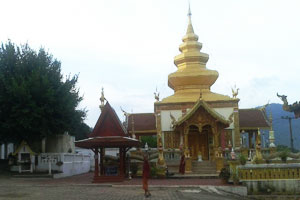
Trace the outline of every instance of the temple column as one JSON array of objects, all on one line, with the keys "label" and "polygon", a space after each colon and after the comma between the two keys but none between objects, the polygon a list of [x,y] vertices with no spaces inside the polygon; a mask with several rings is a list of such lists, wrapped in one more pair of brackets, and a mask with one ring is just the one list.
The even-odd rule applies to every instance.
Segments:
[{"label": "temple column", "polygon": [[188,136],[189,128],[185,128],[184,131],[184,148],[185,156],[186,158],[190,156],[189,148],[187,147],[189,147],[188,144]]},{"label": "temple column", "polygon": [[216,171],[219,173],[224,166],[224,160],[222,152],[222,148],[220,146],[220,141],[221,139],[221,143],[225,142],[225,138],[224,129],[220,128],[222,127],[218,127],[215,129],[211,129],[213,130],[214,138],[214,153],[215,159],[214,157],[216,164]]},{"label": "temple column", "polygon": [[223,128],[221,131],[221,145],[222,151],[224,151],[226,147],[226,140],[225,135],[225,131]]},{"label": "temple column", "polygon": [[185,159],[186,163],[185,164],[185,171],[186,173],[190,173],[192,172],[191,170],[192,164],[192,160],[190,156],[190,154],[188,140],[189,127],[185,127],[184,130],[184,139]]},{"label": "temple column", "polygon": [[161,121],[161,115],[160,113],[156,113],[156,120],[157,136],[157,140],[158,156],[157,165],[162,168],[165,168],[166,165],[163,154],[163,142],[162,138]]},{"label": "temple column", "polygon": [[95,148],[95,152],[94,150],[95,156],[94,154],[95,165],[94,178],[97,178],[99,175],[99,167],[98,152],[98,148]]},{"label": "temple column", "polygon": [[240,149],[240,132],[239,123],[239,119],[238,104],[236,108],[235,106],[233,113],[234,113],[233,118],[234,116],[234,130],[233,135],[234,133],[233,138],[233,143],[235,150]]},{"label": "temple column", "polygon": [[218,157],[219,140],[220,133],[219,135],[218,133],[218,128],[212,128],[212,132],[214,144],[213,148],[214,154],[213,153],[214,157],[211,159],[213,160],[217,159],[215,158]]},{"label": "temple column", "polygon": [[184,143],[183,145],[184,138],[184,134],[182,129],[180,129],[180,149],[183,150],[185,149],[183,149]]}]

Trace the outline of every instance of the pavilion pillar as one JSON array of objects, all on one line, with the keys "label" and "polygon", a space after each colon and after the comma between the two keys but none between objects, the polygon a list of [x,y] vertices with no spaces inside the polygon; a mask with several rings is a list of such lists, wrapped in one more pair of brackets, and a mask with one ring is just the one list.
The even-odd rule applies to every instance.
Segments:
[{"label": "pavilion pillar", "polygon": [[119,175],[122,177],[124,177],[124,152],[122,147],[120,147],[119,150],[119,158],[120,162]]},{"label": "pavilion pillar", "polygon": [[123,162],[124,166],[123,164],[124,168],[124,171],[123,169],[124,175],[125,177],[126,173],[126,165],[127,167],[126,162],[126,151],[124,147],[123,150]]},{"label": "pavilion pillar", "polygon": [[94,150],[95,154],[94,157],[95,161],[95,165],[94,178],[98,177],[99,175],[99,168],[98,153],[98,148],[95,148],[95,152]]},{"label": "pavilion pillar", "polygon": [[100,149],[100,174],[101,176],[104,175],[104,149],[102,146]]}]

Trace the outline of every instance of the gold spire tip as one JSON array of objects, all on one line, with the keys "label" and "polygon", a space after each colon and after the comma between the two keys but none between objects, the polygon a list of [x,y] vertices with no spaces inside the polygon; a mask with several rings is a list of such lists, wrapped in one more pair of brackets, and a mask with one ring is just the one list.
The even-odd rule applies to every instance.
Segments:
[{"label": "gold spire tip", "polygon": [[190,2],[189,0],[189,4],[188,13],[189,23],[191,23],[191,15],[192,15],[190,6]]}]

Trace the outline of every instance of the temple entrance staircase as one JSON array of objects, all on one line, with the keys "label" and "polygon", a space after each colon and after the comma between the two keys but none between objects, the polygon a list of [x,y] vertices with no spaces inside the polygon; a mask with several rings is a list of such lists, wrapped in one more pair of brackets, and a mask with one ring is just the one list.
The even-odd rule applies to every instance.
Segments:
[{"label": "temple entrance staircase", "polygon": [[217,178],[218,177],[218,173],[215,171],[217,171],[216,167],[216,163],[212,161],[202,161],[200,162],[196,161],[192,161],[192,174],[196,174],[198,175],[205,176],[213,178]]},{"label": "temple entrance staircase", "polygon": [[192,161],[192,173],[186,173],[183,175],[182,175],[178,173],[179,167],[179,161],[177,162],[167,162],[169,172],[172,173],[174,173],[174,175],[168,178],[195,178],[212,179],[216,179],[220,178],[217,176],[219,175],[216,171],[216,163],[212,161],[204,161],[200,162],[196,161]]}]

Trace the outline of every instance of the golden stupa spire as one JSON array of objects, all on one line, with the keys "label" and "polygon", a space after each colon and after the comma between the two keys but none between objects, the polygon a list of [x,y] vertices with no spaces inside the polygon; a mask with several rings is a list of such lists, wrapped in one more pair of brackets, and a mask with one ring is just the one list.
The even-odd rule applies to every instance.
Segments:
[{"label": "golden stupa spire", "polygon": [[203,101],[232,101],[230,100],[238,101],[238,99],[233,99],[228,96],[223,95],[211,92],[211,87],[215,82],[219,75],[217,71],[208,69],[206,67],[206,63],[208,62],[209,56],[208,54],[201,52],[202,47],[202,43],[198,42],[198,36],[195,34],[191,19],[192,15],[190,6],[189,4],[188,13],[188,22],[186,34],[182,37],[182,43],[179,47],[180,54],[174,57],[174,63],[177,67],[177,71],[168,75],[168,86],[174,90],[174,94],[161,100],[156,104],[163,103],[195,102],[199,100],[200,96],[199,89],[201,92]]},{"label": "golden stupa spire", "polygon": [[169,75],[169,85],[175,92],[182,90],[189,90],[190,93],[193,90],[199,94],[199,89],[201,89],[205,92],[210,90],[210,88],[218,78],[218,72],[213,70],[209,70],[206,68],[206,64],[209,58],[208,54],[200,52],[202,45],[198,40],[198,36],[194,32],[191,17],[191,10],[189,5],[188,16],[188,25],[186,35],[182,39],[183,43],[180,45],[179,49],[181,53],[175,57],[174,62],[178,69],[177,71]]},{"label": "golden stupa spire", "polygon": [[189,19],[188,24],[187,34],[190,33],[194,33],[194,32],[191,19],[192,14],[191,11],[190,7],[190,3],[189,2],[188,16],[188,21]]}]

